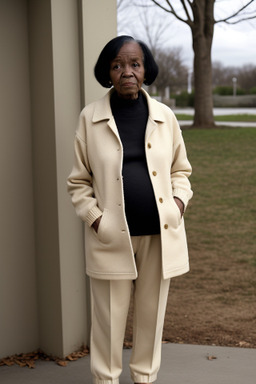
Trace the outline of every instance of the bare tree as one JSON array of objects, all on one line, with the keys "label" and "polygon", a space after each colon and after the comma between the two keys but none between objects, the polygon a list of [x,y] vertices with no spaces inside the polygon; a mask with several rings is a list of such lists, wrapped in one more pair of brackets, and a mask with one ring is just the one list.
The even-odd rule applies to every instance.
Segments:
[{"label": "bare tree", "polygon": [[[214,6],[217,1],[213,0],[148,0],[186,25],[190,28],[192,35],[194,58],[194,76],[195,98],[195,113],[193,126],[205,128],[206,127],[214,127],[212,87],[212,74],[211,51],[215,24],[219,23],[234,24],[256,18],[256,9],[251,7],[256,0],[248,1],[230,14],[215,20],[214,11]],[[133,0],[135,4],[142,7],[150,5],[148,1]]]},{"label": "bare tree", "polygon": [[[120,35],[120,28],[122,29],[123,33],[127,34],[131,34],[131,27],[132,21],[131,23],[132,18],[131,16],[132,14],[136,15],[136,10],[134,9],[134,5],[132,0],[131,1],[123,0],[117,0],[117,23],[118,35]],[[128,13],[129,17],[126,17]]]},{"label": "bare tree", "polygon": [[155,59],[158,65],[159,69],[159,74],[154,84],[160,92],[162,96],[164,96],[166,87],[170,87],[169,88],[173,94],[178,90],[186,90],[187,86],[188,69],[186,65],[184,65],[182,59],[181,48],[164,49],[158,48],[155,52]]},{"label": "bare tree", "polygon": [[139,14],[140,30],[138,28],[138,31],[134,33],[136,36],[138,32],[138,38],[140,37],[139,36],[143,35],[143,39],[149,46],[154,56],[156,53],[164,43],[164,39],[166,39],[166,37],[164,37],[164,32],[168,26],[168,22],[165,20],[158,19],[154,18],[153,21],[151,16],[147,10],[145,10]]},{"label": "bare tree", "polygon": [[150,48],[154,56],[155,52],[165,45],[168,40],[167,34],[164,32],[169,31],[167,32],[171,33],[171,23],[163,16],[161,11],[157,12],[156,8],[153,16],[150,11],[149,7],[137,7],[133,0],[118,0],[117,4],[118,28],[118,34],[127,34],[132,36],[136,39],[140,39],[144,41]]},{"label": "bare tree", "polygon": [[237,74],[236,74],[238,82],[238,83],[242,89],[244,89],[248,94],[252,88],[256,88],[256,66],[254,65],[249,64],[242,67],[243,68],[238,68]]},{"label": "bare tree", "polygon": [[[182,48],[178,47],[170,48],[164,47],[168,41],[168,33],[170,33],[171,24],[163,15],[161,11],[158,11],[158,15],[156,16],[157,9],[154,7],[154,13],[147,7],[139,8],[134,6],[133,2],[128,0],[119,0],[118,5],[119,32],[130,34],[136,39],[144,41],[150,48],[159,68],[159,73],[157,78],[154,83],[159,93],[164,97],[166,87],[167,87],[174,92],[181,87],[186,89],[187,84],[188,68],[183,64],[182,55]],[[127,17],[127,12],[129,12],[129,17]]]},{"label": "bare tree", "polygon": [[213,87],[219,86],[223,86],[227,85],[228,79],[228,78],[230,75],[229,71],[221,62],[217,61],[212,63],[212,81]]}]

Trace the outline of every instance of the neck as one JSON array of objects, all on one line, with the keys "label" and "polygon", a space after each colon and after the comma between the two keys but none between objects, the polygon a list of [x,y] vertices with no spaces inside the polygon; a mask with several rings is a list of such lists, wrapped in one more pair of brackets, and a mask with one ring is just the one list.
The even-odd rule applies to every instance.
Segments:
[{"label": "neck", "polygon": [[129,100],[134,100],[138,99],[139,95],[139,91],[138,93],[134,94],[120,95],[118,92],[117,94],[120,99]]}]

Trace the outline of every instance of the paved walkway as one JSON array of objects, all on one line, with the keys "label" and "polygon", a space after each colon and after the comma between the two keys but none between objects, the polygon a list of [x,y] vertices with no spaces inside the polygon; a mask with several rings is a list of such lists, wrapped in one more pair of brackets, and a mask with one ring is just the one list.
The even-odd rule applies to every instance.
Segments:
[{"label": "paved walkway", "polygon": [[[235,127],[251,127],[256,128],[256,122],[223,122],[215,121],[216,125],[226,126]],[[192,125],[193,121],[192,120],[184,121],[186,120],[182,121],[179,120],[179,123],[181,127],[184,125]]]},{"label": "paved walkway", "polygon": [[[247,114],[251,114],[256,115],[256,108],[213,108],[213,112],[214,116],[225,115],[234,115]],[[175,112],[173,113],[179,114],[194,115],[194,109],[192,108],[173,108],[171,109]]]},{"label": "paved walkway", "polygon": [[[188,345],[172,344],[163,344],[162,364],[158,379],[157,384],[256,384],[256,349]],[[7,366],[0,367],[0,384],[92,384],[90,372],[90,360],[88,356],[70,363],[65,367],[60,367],[55,362],[37,361],[35,369],[23,368],[16,366],[7,367]],[[123,357],[123,362],[124,370],[120,379],[120,384],[132,384],[130,378],[128,365],[131,350],[124,350]]]},{"label": "paved walkway", "polygon": [[[248,114],[252,114],[256,115],[256,108],[213,108],[214,116],[223,115],[229,115]],[[256,128],[256,122],[216,122],[216,125],[230,126],[237,127],[251,127]],[[194,109],[192,108],[173,108],[174,113],[177,114],[184,114],[193,116],[194,114]],[[188,121],[179,121],[180,126],[186,125],[190,125],[193,123],[192,119]]]}]

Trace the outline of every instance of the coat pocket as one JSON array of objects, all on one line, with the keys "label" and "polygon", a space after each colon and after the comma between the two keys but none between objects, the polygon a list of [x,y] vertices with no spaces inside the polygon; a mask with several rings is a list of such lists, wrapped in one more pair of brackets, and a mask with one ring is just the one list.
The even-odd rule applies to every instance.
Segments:
[{"label": "coat pocket", "polygon": [[171,210],[170,214],[171,222],[174,228],[177,228],[182,223],[183,219],[182,215],[181,214],[180,210],[173,197],[170,200],[170,210]]},{"label": "coat pocket", "polygon": [[98,228],[98,232],[97,233],[93,230],[95,235],[98,239],[100,242],[105,243],[105,244],[110,242],[111,240],[111,228],[109,217],[109,213],[108,209],[104,209],[103,212],[103,214]]}]

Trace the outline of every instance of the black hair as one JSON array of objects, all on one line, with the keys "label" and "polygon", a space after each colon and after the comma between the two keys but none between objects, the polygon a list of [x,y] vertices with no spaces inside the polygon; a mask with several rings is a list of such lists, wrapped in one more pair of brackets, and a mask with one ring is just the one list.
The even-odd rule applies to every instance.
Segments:
[{"label": "black hair", "polygon": [[103,87],[110,88],[112,85],[110,79],[110,63],[117,55],[123,45],[127,42],[133,41],[139,44],[143,52],[144,64],[145,72],[145,76],[144,85],[151,85],[157,77],[158,73],[158,67],[150,50],[146,44],[141,41],[137,40],[130,36],[123,35],[112,39],[105,46],[101,52],[94,68],[94,74],[97,80]]}]

